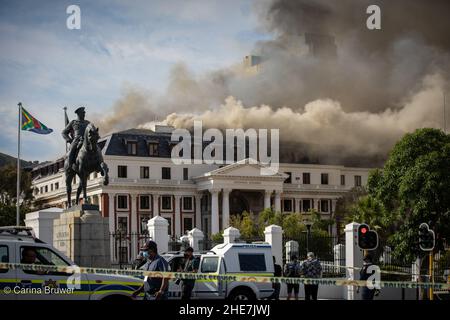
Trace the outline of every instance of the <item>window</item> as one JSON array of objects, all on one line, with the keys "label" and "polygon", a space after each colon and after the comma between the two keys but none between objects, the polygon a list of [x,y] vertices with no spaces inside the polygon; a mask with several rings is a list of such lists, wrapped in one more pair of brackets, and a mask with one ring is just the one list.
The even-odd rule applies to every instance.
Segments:
[{"label": "window", "polygon": [[118,177],[121,178],[127,178],[127,166],[123,166],[119,165],[118,168]]},{"label": "window", "polygon": [[55,190],[58,190],[59,188],[59,183],[55,183]]},{"label": "window", "polygon": [[292,173],[290,172],[286,172],[284,173],[288,175],[289,176],[285,179],[284,183],[290,183],[288,184],[292,183]]},{"label": "window", "polygon": [[167,211],[171,211],[172,209],[172,196],[162,196],[161,199],[161,210]]},{"label": "window", "polygon": [[183,217],[183,233],[186,233],[184,232],[189,231],[193,229],[193,219],[189,217],[185,217],[184,219]]},{"label": "window", "polygon": [[48,190],[48,185],[46,185],[45,187],[45,191],[47,194]]},{"label": "window", "polygon": [[[0,245],[0,263],[9,263],[9,257],[8,246],[4,245]],[[6,273],[10,270],[8,269],[0,269],[0,273]]]},{"label": "window", "polygon": [[324,185],[328,185],[329,176],[328,173],[322,173],[321,176],[321,184]]},{"label": "window", "polygon": [[302,204],[303,212],[308,212],[311,208],[311,200],[309,199],[304,199],[303,201],[302,199]]},{"label": "window", "polygon": [[163,167],[162,170],[162,179],[170,180],[171,178],[171,168],[169,167]]},{"label": "window", "polygon": [[127,151],[128,155],[136,155],[137,153],[137,142],[133,141],[129,141],[128,143],[127,141]]},{"label": "window", "polygon": [[149,167],[147,166],[141,166],[140,169],[140,178],[143,179],[149,179]]},{"label": "window", "polygon": [[292,200],[293,199],[283,199],[283,212],[291,212],[293,211]]},{"label": "window", "polygon": [[353,178],[355,178],[355,187],[361,187],[362,185],[361,176],[357,175]]},{"label": "window", "polygon": [[128,229],[128,221],[127,217],[118,217],[118,231],[120,232],[127,233]]},{"label": "window", "polygon": [[40,187],[40,193],[42,194],[44,190],[43,187]]},{"label": "window", "polygon": [[[21,246],[20,251],[21,263],[34,264],[44,265],[51,266],[69,266],[69,263],[62,258],[55,252],[48,248],[35,246]],[[67,276],[70,275],[64,272],[52,271],[48,271],[44,274],[48,275],[61,276]],[[33,274],[42,274],[34,270],[23,270],[24,273]]]},{"label": "window", "polygon": [[183,180],[188,180],[189,178],[188,172],[188,168],[183,168]]},{"label": "window", "polygon": [[219,257],[204,257],[202,261],[201,268],[201,273],[212,273],[217,272],[218,266]]},{"label": "window", "polygon": [[346,182],[345,175],[341,175],[340,178],[340,182],[342,186],[345,186]]},{"label": "window", "polygon": [[142,195],[144,196],[139,196],[139,206],[140,210],[150,210],[150,196],[146,195]]},{"label": "window", "polygon": [[264,254],[243,254],[242,253],[238,254],[240,269],[241,272],[246,271],[266,271],[266,267],[265,256]]},{"label": "window", "polygon": [[50,188],[51,190],[52,191],[53,191],[54,185],[52,183]]},{"label": "window", "polygon": [[329,200],[321,200],[320,203],[321,212],[329,212]]},{"label": "window", "polygon": [[126,210],[128,209],[128,196],[124,195],[118,195],[117,198],[117,209]]},{"label": "window", "polygon": [[149,215],[140,215],[140,233],[142,234],[146,234],[148,233],[148,229],[147,224],[150,218]]},{"label": "window", "polygon": [[158,143],[150,143],[148,144],[149,152],[149,156],[158,156]]},{"label": "window", "polygon": [[183,211],[192,211],[193,209],[193,198],[191,197],[183,197]]},{"label": "window", "polygon": [[168,222],[168,231],[169,235],[172,235],[172,219],[169,217],[164,217]]},{"label": "window", "polygon": [[303,184],[310,184],[310,173],[303,173]]}]

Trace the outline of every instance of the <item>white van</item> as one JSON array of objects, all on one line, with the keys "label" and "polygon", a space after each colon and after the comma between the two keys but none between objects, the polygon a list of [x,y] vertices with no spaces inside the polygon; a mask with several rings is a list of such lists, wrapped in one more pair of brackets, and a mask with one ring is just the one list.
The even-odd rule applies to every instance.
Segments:
[{"label": "white van", "polygon": [[[230,243],[215,246],[210,252],[201,255],[195,254],[193,255],[200,259],[199,269],[199,273],[222,275],[242,275],[251,277],[254,276],[267,276],[272,277],[274,274],[274,267],[272,254],[270,245],[266,243],[255,243],[251,244],[241,243]],[[267,298],[273,294],[272,283],[266,283],[230,281],[196,280],[192,295],[192,299],[216,299],[247,300],[262,299]],[[176,271],[178,266],[182,263],[183,256],[182,253],[170,253],[162,256],[167,260],[173,271]],[[181,294],[181,286],[176,284],[175,281],[169,281],[169,298],[178,298]]]},{"label": "white van", "polygon": [[[79,274],[77,280],[80,284],[79,288],[74,288],[73,292],[67,285],[70,276],[74,277],[73,273],[57,272],[46,272],[30,271],[19,269],[0,269],[0,300],[17,300],[28,299],[51,300],[131,300],[131,295],[142,283],[141,279],[124,276],[89,274]],[[31,248],[36,255],[35,263],[41,265],[75,266],[74,262],[48,244],[34,237],[31,227],[0,227],[0,263],[21,263],[23,251]]]}]

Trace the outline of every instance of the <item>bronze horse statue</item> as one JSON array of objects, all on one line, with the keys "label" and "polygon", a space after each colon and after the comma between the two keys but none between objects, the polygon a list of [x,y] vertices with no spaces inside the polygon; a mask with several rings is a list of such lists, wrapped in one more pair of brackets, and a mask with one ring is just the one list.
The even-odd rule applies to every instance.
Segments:
[{"label": "bronze horse statue", "polygon": [[77,155],[74,167],[69,166],[68,158],[66,158],[64,166],[66,178],[66,184],[68,207],[72,205],[71,199],[72,187],[72,182],[76,175],[79,177],[79,182],[76,197],[76,204],[79,204],[80,196],[81,192],[83,192],[83,199],[86,204],[90,202],[87,196],[87,182],[89,175],[93,172],[100,172],[103,177],[103,185],[108,185],[109,181],[108,171],[108,167],[104,160],[100,149],[97,144],[100,137],[98,131],[98,129],[91,123],[87,125],[84,134],[82,144]]}]

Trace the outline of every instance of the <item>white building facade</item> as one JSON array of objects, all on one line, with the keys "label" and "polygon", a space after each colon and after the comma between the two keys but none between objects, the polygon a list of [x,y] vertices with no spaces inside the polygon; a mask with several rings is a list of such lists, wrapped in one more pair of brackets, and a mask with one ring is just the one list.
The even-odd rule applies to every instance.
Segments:
[{"label": "white building facade", "polygon": [[[277,174],[270,176],[260,174],[261,165],[251,164],[246,159],[224,166],[201,164],[179,165],[174,164],[170,157],[171,144],[169,131],[133,129],[109,135],[100,141],[104,158],[109,168],[110,183],[104,187],[101,174],[91,174],[88,184],[88,193],[91,203],[98,204],[102,215],[109,218],[111,234],[118,230],[128,233],[145,233],[148,220],[158,215],[168,220],[170,235],[178,237],[195,227],[200,229],[208,236],[220,232],[229,226],[230,216],[244,211],[252,212],[256,215],[264,209],[271,207],[276,211],[287,213],[295,213],[306,212],[310,209],[316,209],[325,217],[331,217],[335,211],[337,199],[353,188],[366,185],[369,169],[330,165],[281,163]],[[66,207],[66,193],[63,160],[59,160],[41,165],[33,170],[33,183],[35,200],[45,207]],[[72,200],[74,201],[78,179],[74,182]],[[137,248],[130,248],[130,255],[136,254]]]}]

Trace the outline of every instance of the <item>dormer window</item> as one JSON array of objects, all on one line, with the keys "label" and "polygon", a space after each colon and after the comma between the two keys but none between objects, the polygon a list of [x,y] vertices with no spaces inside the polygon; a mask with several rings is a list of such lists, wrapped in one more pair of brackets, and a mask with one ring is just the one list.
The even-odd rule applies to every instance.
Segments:
[{"label": "dormer window", "polygon": [[151,142],[149,143],[148,144],[149,156],[158,156],[159,154],[159,146],[158,142]]},{"label": "dormer window", "polygon": [[137,153],[137,141],[128,141],[126,142],[127,146],[127,154],[130,155],[136,155]]}]

